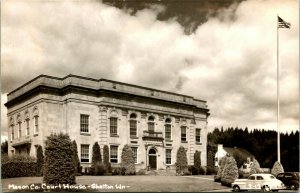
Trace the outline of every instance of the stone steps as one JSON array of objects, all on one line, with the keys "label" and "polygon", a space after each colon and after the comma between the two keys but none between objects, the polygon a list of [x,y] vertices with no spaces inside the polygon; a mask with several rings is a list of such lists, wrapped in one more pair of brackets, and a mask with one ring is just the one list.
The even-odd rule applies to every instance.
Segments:
[{"label": "stone steps", "polygon": [[176,174],[176,172],[172,170],[149,170],[151,171],[147,171],[146,175],[155,176],[175,176]]}]

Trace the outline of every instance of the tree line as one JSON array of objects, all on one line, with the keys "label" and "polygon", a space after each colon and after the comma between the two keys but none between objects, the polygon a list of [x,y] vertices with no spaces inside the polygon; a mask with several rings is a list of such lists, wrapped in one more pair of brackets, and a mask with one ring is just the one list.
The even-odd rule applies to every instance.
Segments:
[{"label": "tree line", "polygon": [[[230,127],[226,129],[222,128],[215,128],[213,132],[208,133],[208,165],[213,166],[214,164],[213,159],[214,155],[217,150],[217,144],[222,144],[226,147],[234,147],[243,148],[250,152],[260,164],[261,168],[272,168],[274,163],[277,161],[277,132],[275,131],[260,129],[256,129],[249,131],[247,127],[244,129],[236,127],[237,128]],[[280,136],[281,163],[285,171],[299,171],[299,131],[289,133],[281,133]]]}]

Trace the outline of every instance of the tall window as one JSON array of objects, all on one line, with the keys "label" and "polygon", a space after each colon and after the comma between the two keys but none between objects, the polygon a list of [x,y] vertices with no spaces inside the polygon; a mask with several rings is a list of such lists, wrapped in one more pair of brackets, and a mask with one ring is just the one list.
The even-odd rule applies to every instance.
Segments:
[{"label": "tall window", "polygon": [[81,162],[85,162],[83,163],[89,162],[89,145],[87,144],[81,144]]},{"label": "tall window", "polygon": [[134,159],[135,162],[133,163],[137,163],[137,147],[131,147],[132,151],[133,151]]},{"label": "tall window", "polygon": [[26,134],[27,136],[30,135],[29,121],[29,119],[26,119]]},{"label": "tall window", "polygon": [[80,117],[80,132],[84,133],[88,133],[89,131],[89,115],[81,114]]},{"label": "tall window", "polygon": [[110,120],[110,135],[117,135],[118,133],[117,129],[118,125],[117,124],[118,118],[114,117],[111,117]]},{"label": "tall window", "polygon": [[171,164],[171,154],[172,150],[170,149],[166,149],[166,164]]},{"label": "tall window", "polygon": [[118,146],[110,146],[110,162],[113,163],[118,163]]},{"label": "tall window", "polygon": [[21,122],[18,122],[18,128],[19,126],[18,131],[18,136],[20,139],[22,135],[21,130]]},{"label": "tall window", "polygon": [[167,139],[171,139],[171,121],[168,117],[168,119],[166,119],[165,124],[165,138]]},{"label": "tall window", "polygon": [[39,132],[38,120],[38,116],[35,116],[34,119],[34,132],[37,133]]},{"label": "tall window", "polygon": [[14,140],[14,125],[11,125],[11,141]]},{"label": "tall window", "polygon": [[201,129],[200,128],[196,128],[196,129],[195,133],[196,131],[195,135],[196,139],[195,139],[197,143],[200,143],[201,142],[200,138],[201,140],[200,136],[201,136],[200,132],[201,134]]},{"label": "tall window", "polygon": [[186,132],[186,126],[182,126],[181,129],[181,140],[182,142],[186,142],[187,141]]},{"label": "tall window", "polygon": [[132,113],[130,116],[130,122],[129,120],[130,124],[130,136],[137,136],[137,125],[136,114]]},{"label": "tall window", "polygon": [[154,126],[154,117],[152,116],[151,115],[148,119],[148,128],[149,134],[154,134],[155,129]]}]

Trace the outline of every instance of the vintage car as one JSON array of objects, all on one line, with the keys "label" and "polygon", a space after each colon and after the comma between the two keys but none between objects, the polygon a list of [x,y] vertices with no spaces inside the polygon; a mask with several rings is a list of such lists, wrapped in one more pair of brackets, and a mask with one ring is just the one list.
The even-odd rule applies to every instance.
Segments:
[{"label": "vintage car", "polygon": [[298,190],[299,188],[299,181],[300,173],[298,172],[283,172],[285,173],[280,173],[277,175],[277,179],[281,180],[287,188],[294,190]]},{"label": "vintage car", "polygon": [[261,190],[267,192],[272,191],[276,191],[280,190],[285,189],[283,182],[277,179],[271,174],[251,174],[248,179],[236,179],[232,184],[233,191],[238,192],[238,191],[251,190],[249,191]]}]

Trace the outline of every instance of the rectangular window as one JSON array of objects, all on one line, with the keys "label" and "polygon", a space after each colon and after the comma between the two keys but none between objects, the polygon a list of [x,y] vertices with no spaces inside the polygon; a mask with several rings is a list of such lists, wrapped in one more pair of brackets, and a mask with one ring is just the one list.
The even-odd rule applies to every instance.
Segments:
[{"label": "rectangular window", "polygon": [[34,124],[35,130],[34,128],[35,133],[38,133],[39,132],[38,121],[38,116],[35,116],[34,119]]},{"label": "rectangular window", "polygon": [[29,119],[26,119],[26,135],[29,136],[30,134],[29,121]]},{"label": "rectangular window", "polygon": [[89,145],[85,144],[81,144],[81,161],[82,163],[86,163],[89,162]]},{"label": "rectangular window", "polygon": [[89,131],[89,115],[81,114],[80,117],[80,132],[84,133],[88,133]]},{"label": "rectangular window", "polygon": [[137,121],[135,120],[130,120],[130,136],[137,136]]},{"label": "rectangular window", "polygon": [[11,125],[11,141],[14,140],[14,125]]},{"label": "rectangular window", "polygon": [[150,135],[153,134],[154,134],[154,122],[148,122],[148,130]]},{"label": "rectangular window", "polygon": [[167,139],[171,139],[171,125],[170,124],[166,124],[165,127],[165,138]]},{"label": "rectangular window", "polygon": [[20,139],[22,135],[21,130],[21,122],[18,123],[19,128],[18,132],[18,136]]},{"label": "rectangular window", "polygon": [[118,134],[117,129],[118,126],[117,125],[118,118],[114,117],[111,117],[110,120],[110,134],[113,135],[117,135]]},{"label": "rectangular window", "polygon": [[186,126],[182,126],[181,129],[181,140],[182,142],[186,142],[187,141],[186,136]]},{"label": "rectangular window", "polygon": [[201,134],[200,136],[201,130],[202,129],[196,128],[195,133],[196,140],[195,138],[196,142],[196,143],[200,143],[201,141],[201,137],[200,139]]},{"label": "rectangular window", "polygon": [[134,162],[135,160],[134,164],[135,163],[139,162],[137,160],[137,147],[133,147],[130,149],[132,149],[134,157]]},{"label": "rectangular window", "polygon": [[118,163],[118,146],[111,146],[110,149],[110,162],[113,163]]},{"label": "rectangular window", "polygon": [[171,151],[173,150],[169,149],[166,149],[166,164],[171,164]]}]

